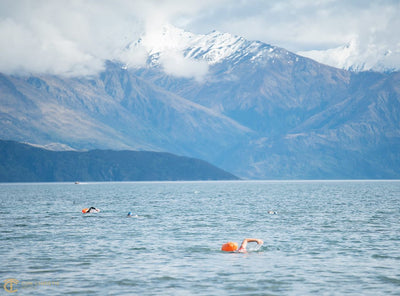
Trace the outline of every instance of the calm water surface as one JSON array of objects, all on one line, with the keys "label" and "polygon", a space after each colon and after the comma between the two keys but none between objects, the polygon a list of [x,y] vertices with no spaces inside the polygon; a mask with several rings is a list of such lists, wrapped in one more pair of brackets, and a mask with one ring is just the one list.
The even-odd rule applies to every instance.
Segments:
[{"label": "calm water surface", "polygon": [[[18,283],[4,285],[7,290],[17,290],[13,295],[294,295],[400,295],[400,181],[260,182],[237,181],[233,182],[107,183],[69,184],[65,183],[47,184],[0,184],[0,274],[1,280],[0,295],[12,295],[2,287],[7,279],[16,279]],[[264,239],[264,245],[259,251],[253,251],[243,254],[220,252],[220,246],[227,241],[241,241],[245,236]],[[81,209],[91,206],[99,207],[102,211],[97,214],[82,214]],[[139,216],[132,218],[125,217],[130,210]],[[269,210],[277,211],[276,215],[267,214]]]}]

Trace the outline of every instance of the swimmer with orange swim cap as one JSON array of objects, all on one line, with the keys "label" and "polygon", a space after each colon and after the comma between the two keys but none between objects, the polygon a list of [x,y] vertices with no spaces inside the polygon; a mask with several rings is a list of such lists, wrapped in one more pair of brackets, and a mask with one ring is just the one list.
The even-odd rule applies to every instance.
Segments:
[{"label": "swimmer with orange swim cap", "polygon": [[94,207],[92,207],[88,208],[82,209],[82,213],[95,213],[100,212],[100,210]]},{"label": "swimmer with orange swim cap", "polygon": [[245,238],[242,242],[242,243],[238,250],[238,244],[235,242],[230,242],[223,244],[221,249],[222,251],[231,252],[235,252],[245,253],[247,252],[246,248],[248,243],[251,242],[257,242],[257,244],[261,246],[263,243],[264,242],[260,239],[250,238]]}]

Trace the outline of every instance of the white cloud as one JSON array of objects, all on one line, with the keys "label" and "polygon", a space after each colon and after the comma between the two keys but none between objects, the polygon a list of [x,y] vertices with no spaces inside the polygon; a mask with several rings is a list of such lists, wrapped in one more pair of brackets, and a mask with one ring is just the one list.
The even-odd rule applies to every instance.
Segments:
[{"label": "white cloud", "polygon": [[65,39],[58,33],[56,29],[40,21],[33,22],[29,28],[23,25],[15,23],[13,20],[8,19],[0,22],[0,36],[1,40],[7,40],[6,44],[2,45],[0,63],[0,68],[3,72],[10,73],[17,71],[20,73],[33,72],[70,75],[89,75],[102,70],[102,63],[89,53],[81,51],[76,43],[71,40]]},{"label": "white cloud", "polygon": [[180,77],[192,77],[199,81],[203,80],[208,71],[208,63],[205,61],[199,61],[187,58],[184,57],[181,51],[175,50],[168,50],[163,52],[160,58],[161,65],[163,66],[165,73]]},{"label": "white cloud", "polygon": [[7,73],[46,73],[68,75],[87,75],[94,74],[103,69],[105,60],[117,58],[121,53],[121,48],[125,47],[129,40],[138,38],[141,29],[140,21],[130,10],[129,2],[123,0],[123,7],[118,7],[118,1],[46,1],[42,0],[30,1],[0,1],[0,71]]}]

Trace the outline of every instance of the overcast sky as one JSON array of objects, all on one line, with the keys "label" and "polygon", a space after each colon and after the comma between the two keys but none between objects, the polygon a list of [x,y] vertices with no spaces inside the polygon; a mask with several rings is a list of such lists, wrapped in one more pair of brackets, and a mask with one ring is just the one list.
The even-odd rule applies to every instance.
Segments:
[{"label": "overcast sky", "polygon": [[146,34],[156,31],[166,22],[191,32],[205,34],[213,30],[239,35],[251,40],[258,40],[274,45],[339,66],[348,67],[353,63],[365,63],[371,67],[380,63],[387,67],[400,68],[400,0],[376,0],[372,1],[356,0],[339,1],[327,0],[255,0],[251,1],[203,0],[173,0],[169,1],[151,0],[87,0],[83,1],[65,0],[0,0],[0,72],[9,73],[46,73],[72,75],[80,75],[93,74],[103,69],[104,61],[108,59],[127,59],[139,65],[145,61],[146,52],[142,50],[128,57],[125,48],[131,42]]}]

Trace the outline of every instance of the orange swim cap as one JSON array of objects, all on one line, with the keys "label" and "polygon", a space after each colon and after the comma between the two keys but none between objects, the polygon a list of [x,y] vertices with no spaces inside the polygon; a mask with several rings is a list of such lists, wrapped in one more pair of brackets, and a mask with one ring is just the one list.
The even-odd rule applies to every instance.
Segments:
[{"label": "orange swim cap", "polygon": [[87,213],[88,209],[89,208],[84,208],[83,210],[82,208],[82,213]]},{"label": "orange swim cap", "polygon": [[233,252],[237,250],[238,248],[238,244],[234,242],[230,242],[223,244],[221,250],[224,251],[229,252]]}]

